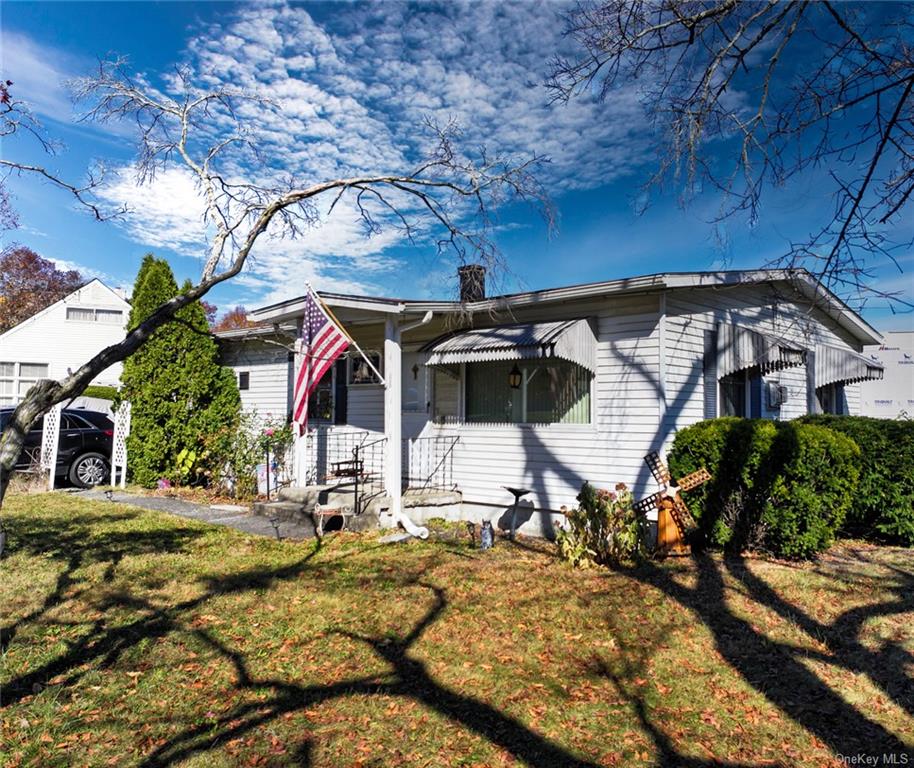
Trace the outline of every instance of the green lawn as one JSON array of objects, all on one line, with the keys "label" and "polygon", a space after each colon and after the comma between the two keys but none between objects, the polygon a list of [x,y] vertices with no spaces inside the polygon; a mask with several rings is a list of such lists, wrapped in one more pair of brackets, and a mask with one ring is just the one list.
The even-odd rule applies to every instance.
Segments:
[{"label": "green lawn", "polygon": [[575,572],[556,560],[547,543],[500,544],[484,554],[449,530],[431,541],[381,546],[373,536],[336,535],[322,544],[276,542],[110,503],[91,503],[58,494],[11,496],[4,511],[10,550],[0,565],[0,624],[3,642],[0,765],[390,766],[533,765],[545,767],[598,765],[843,765],[835,755],[911,753],[914,740],[914,560],[910,551],[856,545],[837,548],[817,564],[678,559],[628,570]]}]

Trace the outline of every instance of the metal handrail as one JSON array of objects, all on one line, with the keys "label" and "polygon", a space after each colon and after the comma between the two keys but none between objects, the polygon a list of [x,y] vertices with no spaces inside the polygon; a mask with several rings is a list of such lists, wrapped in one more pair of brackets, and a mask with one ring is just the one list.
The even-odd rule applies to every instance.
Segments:
[{"label": "metal handrail", "polygon": [[[369,442],[364,442],[356,446],[353,450],[353,458],[355,470],[353,477],[354,483],[354,510],[356,514],[361,514],[368,505],[362,503],[366,500],[370,501],[383,493],[384,487],[384,445],[387,441],[386,436]],[[376,472],[375,464],[380,464]],[[366,456],[368,459],[366,472]],[[380,456],[380,462],[376,461]]]},{"label": "metal handrail", "polygon": [[[454,490],[456,486],[453,473],[453,464],[454,450],[460,439],[459,436],[443,436],[437,435],[407,439],[408,465],[405,479],[408,488],[427,489]],[[422,470],[421,474],[415,474],[416,466]]]}]

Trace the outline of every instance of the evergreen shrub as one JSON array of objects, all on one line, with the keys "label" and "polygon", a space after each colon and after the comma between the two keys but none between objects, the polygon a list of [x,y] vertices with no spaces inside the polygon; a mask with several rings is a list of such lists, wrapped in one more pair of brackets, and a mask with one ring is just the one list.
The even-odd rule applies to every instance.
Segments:
[{"label": "evergreen shrub", "polygon": [[[240,399],[233,371],[220,365],[218,348],[209,331],[204,309],[197,300],[179,311],[174,320],[157,329],[146,343],[124,362],[121,390],[115,403],[126,400],[132,403],[131,432],[127,440],[129,470],[134,482],[152,488],[162,478],[181,484],[207,484],[223,463],[223,458],[206,449],[207,435],[237,428],[240,416]],[[134,329],[161,304],[178,295],[179,290],[168,262],[146,255],[136,280],[128,326]],[[182,290],[189,290],[189,281]]]},{"label": "evergreen shrub", "polygon": [[712,474],[712,480],[683,495],[698,521],[703,540],[711,545],[735,551],[757,548],[787,558],[809,558],[829,547],[852,505],[859,478],[859,448],[846,436],[812,424],[728,417],[700,422],[678,432],[668,460],[674,479],[704,467]]},{"label": "evergreen shrub", "polygon": [[845,523],[843,533],[904,546],[914,546],[914,422],[851,416],[816,415],[801,418],[802,422],[826,427],[850,437],[861,449],[859,486]]}]

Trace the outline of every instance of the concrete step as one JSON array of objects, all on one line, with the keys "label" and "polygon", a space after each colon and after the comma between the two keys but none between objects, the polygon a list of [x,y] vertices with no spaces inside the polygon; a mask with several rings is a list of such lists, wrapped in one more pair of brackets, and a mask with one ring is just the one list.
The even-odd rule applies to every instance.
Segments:
[{"label": "concrete step", "polygon": [[[319,503],[321,507],[338,508],[349,508],[354,510],[356,502],[355,488],[350,486],[309,486],[302,488],[285,488],[280,490],[279,495],[280,502],[295,504],[310,512]],[[377,485],[373,488],[370,497],[366,498],[367,494],[364,486],[360,486],[359,491],[360,501],[370,508],[376,499],[381,498],[387,499],[386,495],[379,495]]]},{"label": "concrete step", "polygon": [[[269,519],[274,519],[281,522],[288,522],[309,530],[312,536],[316,534],[316,526],[313,514],[313,505],[307,506],[293,502],[283,501],[274,502],[256,502],[253,506],[253,514]],[[361,515],[346,515],[347,529],[354,531],[367,531],[379,528],[379,500],[374,500]],[[340,509],[327,505],[321,505],[328,509]],[[330,518],[326,518],[324,524],[326,529]]]},{"label": "concrete step", "polygon": [[418,489],[409,489],[403,493],[402,502],[404,509],[418,507],[433,507],[454,505],[462,503],[462,493],[458,491],[424,490]]},{"label": "concrete step", "polygon": [[275,501],[277,502],[254,502],[252,512],[259,516],[269,518],[274,518],[280,521],[313,526],[313,521],[310,510],[306,511],[305,507],[299,504],[292,502]]},{"label": "concrete step", "polygon": [[291,523],[299,527],[303,536],[315,536],[314,518],[312,518],[310,512],[305,512],[301,505],[283,501],[256,501],[252,510],[254,515],[283,523]]}]

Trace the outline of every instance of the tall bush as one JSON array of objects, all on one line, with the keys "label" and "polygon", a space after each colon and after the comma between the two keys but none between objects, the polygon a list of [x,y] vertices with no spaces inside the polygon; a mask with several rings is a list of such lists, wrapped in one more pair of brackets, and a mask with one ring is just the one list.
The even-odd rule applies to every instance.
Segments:
[{"label": "tall bush", "polygon": [[849,416],[818,415],[803,417],[801,421],[818,425],[843,433],[855,441],[861,450],[859,487],[844,526],[844,533],[907,546],[914,546],[914,422]]},{"label": "tall bush", "polygon": [[711,481],[685,495],[697,519],[704,538],[710,544],[732,550],[763,549],[783,557],[800,558],[813,556],[831,544],[851,505],[858,480],[859,449],[850,438],[813,425],[732,418],[703,421],[679,432],[670,455],[670,467],[674,477],[680,477],[703,466],[713,475]]},{"label": "tall bush", "polygon": [[[205,483],[221,465],[222,459],[206,449],[206,435],[237,427],[240,411],[240,399],[233,373],[219,364],[217,344],[209,334],[204,309],[198,301],[179,311],[175,321],[158,329],[147,343],[124,363],[120,398],[132,402],[131,434],[128,439],[129,470],[135,482],[151,488],[160,477],[184,484]],[[178,288],[168,262],[146,255],[136,280],[129,323],[131,329],[143,321],[157,306],[178,294]]]}]

